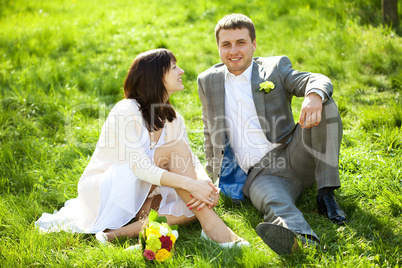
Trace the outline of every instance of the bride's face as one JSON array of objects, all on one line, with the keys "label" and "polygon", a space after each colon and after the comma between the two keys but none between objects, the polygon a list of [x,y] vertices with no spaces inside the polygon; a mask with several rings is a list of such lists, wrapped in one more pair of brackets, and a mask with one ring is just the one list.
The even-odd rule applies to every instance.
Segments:
[{"label": "bride's face", "polygon": [[177,66],[175,62],[172,62],[170,68],[163,78],[164,80],[164,85],[169,95],[169,96],[173,93],[181,90],[185,88],[182,82],[182,75],[184,72],[182,69]]}]

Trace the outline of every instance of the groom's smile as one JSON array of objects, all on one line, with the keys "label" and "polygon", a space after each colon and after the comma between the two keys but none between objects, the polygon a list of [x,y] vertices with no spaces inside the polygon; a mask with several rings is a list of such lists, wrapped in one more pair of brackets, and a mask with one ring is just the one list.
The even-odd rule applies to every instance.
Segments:
[{"label": "groom's smile", "polygon": [[247,28],[241,28],[243,29],[227,30],[222,29],[219,34],[219,38],[218,47],[220,57],[222,61],[227,67],[229,71],[235,75],[240,75],[243,71],[247,69],[252,62],[253,54],[256,48],[256,40],[252,41]]},{"label": "groom's smile", "polygon": [[242,59],[240,58],[229,58],[229,60],[233,62],[236,62]]}]

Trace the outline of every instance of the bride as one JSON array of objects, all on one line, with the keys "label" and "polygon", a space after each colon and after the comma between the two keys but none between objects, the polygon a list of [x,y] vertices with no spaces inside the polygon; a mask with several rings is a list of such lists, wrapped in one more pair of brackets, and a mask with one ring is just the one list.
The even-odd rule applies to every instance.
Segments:
[{"label": "bride", "polygon": [[212,208],[219,203],[219,192],[205,172],[197,157],[193,154],[188,144],[185,125],[182,117],[170,104],[169,99],[170,95],[183,89],[182,74],[185,72],[176,65],[176,59],[172,52],[166,49],[156,49],[139,54],[135,59],[128,73],[124,83],[125,98],[116,104],[106,119],[93,155],[78,183],[78,197],[66,202],[64,207],[54,214],[45,213],[34,223],[43,232],[65,231],[97,234],[96,238],[102,243],[124,236],[137,237],[150,210],[155,209],[160,216],[165,216],[169,224],[186,224],[198,219],[202,227],[202,236],[227,247],[238,246],[249,246],[248,242],[237,236],[219,217]]}]

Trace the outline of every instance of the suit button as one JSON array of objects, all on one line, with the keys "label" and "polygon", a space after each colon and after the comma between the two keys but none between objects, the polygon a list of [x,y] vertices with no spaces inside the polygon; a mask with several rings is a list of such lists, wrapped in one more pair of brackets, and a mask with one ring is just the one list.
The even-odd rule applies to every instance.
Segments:
[{"label": "suit button", "polygon": [[220,174],[217,174],[218,179],[220,176]]},{"label": "suit button", "polygon": [[224,154],[224,150],[222,150],[222,156]]}]

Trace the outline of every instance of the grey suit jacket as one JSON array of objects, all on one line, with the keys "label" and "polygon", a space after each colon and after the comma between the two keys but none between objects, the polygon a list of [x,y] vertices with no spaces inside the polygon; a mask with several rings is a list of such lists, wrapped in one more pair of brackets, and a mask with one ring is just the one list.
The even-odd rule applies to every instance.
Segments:
[{"label": "grey suit jacket", "polygon": [[[286,56],[276,56],[274,57],[260,57],[254,58],[252,70],[252,92],[253,98],[261,126],[268,140],[272,143],[285,143],[292,133],[295,127],[294,119],[291,108],[291,101],[293,96],[300,97],[304,97],[305,93],[313,89],[321,89],[328,97],[332,96],[333,89],[331,81],[325,75],[305,72],[300,72],[293,69],[291,62]],[[207,163],[207,170],[208,174],[218,186],[225,145],[225,90],[224,86],[225,80],[225,67],[222,62],[209,68],[198,76],[198,92],[202,105],[202,115],[204,126],[204,147]],[[265,81],[270,81],[275,84],[275,88],[268,93],[259,90],[259,84]]]}]

